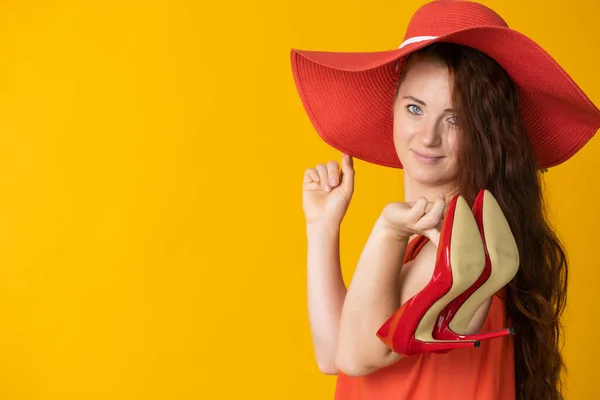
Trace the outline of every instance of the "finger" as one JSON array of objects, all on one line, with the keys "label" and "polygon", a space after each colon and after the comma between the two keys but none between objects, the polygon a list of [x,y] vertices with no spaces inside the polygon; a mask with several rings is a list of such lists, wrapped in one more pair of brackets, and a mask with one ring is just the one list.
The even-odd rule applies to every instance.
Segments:
[{"label": "finger", "polygon": [[305,171],[304,178],[304,183],[311,183],[315,182],[318,183],[319,181],[319,176],[318,172],[314,169],[313,168],[309,168]]},{"label": "finger", "polygon": [[335,161],[329,161],[327,165],[327,169],[329,181],[328,180],[329,184],[332,188],[337,186],[339,182],[339,173],[340,175],[339,167],[338,163]]},{"label": "finger", "polygon": [[417,199],[409,212],[409,220],[413,221],[417,221],[425,214],[427,205],[428,203],[427,199],[424,197],[419,197],[421,198]]},{"label": "finger", "polygon": [[342,171],[345,172],[349,172],[354,170],[354,161],[352,156],[347,154],[342,153]]},{"label": "finger", "polygon": [[442,218],[445,206],[445,200],[440,197],[438,197],[435,201],[431,209],[415,224],[415,228],[421,230],[425,230],[434,229],[438,225]]},{"label": "finger", "polygon": [[441,234],[439,230],[435,229],[431,229],[424,232],[424,236],[426,236],[430,241],[433,244],[437,247],[439,246],[439,242]]},{"label": "finger", "polygon": [[330,191],[330,187],[328,183],[328,174],[326,165],[322,164],[317,164],[316,169],[318,173],[322,188],[325,191]]},{"label": "finger", "polygon": [[341,170],[342,168],[342,178],[341,185],[344,191],[348,193],[352,193],[354,188],[354,178],[355,172],[353,166],[353,158],[349,155],[343,154],[342,165]]},{"label": "finger", "polygon": [[427,205],[429,202],[426,197],[421,197],[417,199],[415,206],[420,208],[424,211],[426,209]]},{"label": "finger", "polygon": [[435,202],[431,202],[429,200],[426,206],[425,213],[427,213],[432,210],[432,209],[434,206]]},{"label": "finger", "polygon": [[[404,204],[410,208],[412,208],[416,205],[418,200],[416,201],[404,202]],[[433,206],[434,202],[429,202],[428,200],[426,208],[426,212],[430,210]]]}]

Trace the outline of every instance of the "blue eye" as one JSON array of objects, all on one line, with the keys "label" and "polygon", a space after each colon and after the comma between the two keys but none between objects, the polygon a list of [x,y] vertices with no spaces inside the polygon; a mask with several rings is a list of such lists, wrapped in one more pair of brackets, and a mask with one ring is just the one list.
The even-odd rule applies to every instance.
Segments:
[{"label": "blue eye", "polygon": [[412,114],[421,114],[421,109],[417,106],[413,104],[411,104],[407,106],[408,111]]},{"label": "blue eye", "polygon": [[455,116],[453,116],[447,119],[447,120],[450,124],[455,125],[457,124],[457,117]]}]

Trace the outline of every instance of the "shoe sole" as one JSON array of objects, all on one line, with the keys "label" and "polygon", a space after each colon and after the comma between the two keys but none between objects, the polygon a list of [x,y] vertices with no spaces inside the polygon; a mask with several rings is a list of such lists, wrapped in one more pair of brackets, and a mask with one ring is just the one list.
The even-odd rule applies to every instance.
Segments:
[{"label": "shoe sole", "polygon": [[488,278],[463,304],[457,311],[449,325],[454,332],[466,333],[473,317],[483,303],[510,282],[517,273],[519,266],[519,257],[518,248],[509,225],[498,203],[491,193],[486,190],[484,194],[482,214],[483,234],[491,265],[491,272]]},{"label": "shoe sole", "polygon": [[450,240],[450,266],[452,273],[452,284],[450,290],[431,306],[420,321],[415,332],[415,338],[420,341],[427,342],[442,342],[453,343],[457,340],[438,340],[433,338],[432,333],[439,314],[447,305],[470,287],[480,276],[485,266],[485,256],[483,244],[479,229],[471,210],[461,195],[457,200]]}]

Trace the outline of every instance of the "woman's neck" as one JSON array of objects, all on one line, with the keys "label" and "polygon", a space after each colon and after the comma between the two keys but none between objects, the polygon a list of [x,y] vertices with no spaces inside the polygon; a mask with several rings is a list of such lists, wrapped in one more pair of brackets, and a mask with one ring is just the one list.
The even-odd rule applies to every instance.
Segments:
[{"label": "woman's neck", "polygon": [[430,202],[434,202],[437,197],[442,194],[446,197],[446,204],[452,197],[458,193],[458,189],[453,182],[437,185],[426,185],[415,181],[409,178],[405,172],[404,177],[404,202],[411,202],[416,200],[421,197],[425,197]]}]

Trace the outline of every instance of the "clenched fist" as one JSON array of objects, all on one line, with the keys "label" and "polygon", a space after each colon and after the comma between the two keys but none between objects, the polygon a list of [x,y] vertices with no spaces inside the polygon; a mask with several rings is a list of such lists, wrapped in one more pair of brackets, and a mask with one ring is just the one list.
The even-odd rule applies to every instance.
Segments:
[{"label": "clenched fist", "polygon": [[444,214],[446,202],[444,197],[440,196],[432,203],[423,197],[413,202],[402,203],[398,202],[388,204],[384,209],[380,218],[382,224],[388,229],[392,231],[400,238],[407,240],[414,234],[419,234],[427,237],[437,246],[439,242],[440,232]]},{"label": "clenched fist", "polygon": [[354,191],[354,175],[353,160],[351,156],[344,154],[342,158],[341,172],[337,161],[330,161],[326,164],[319,164],[314,168],[310,168],[305,171],[303,183],[303,208],[307,224],[322,223],[327,224],[340,225],[347,210]]}]

